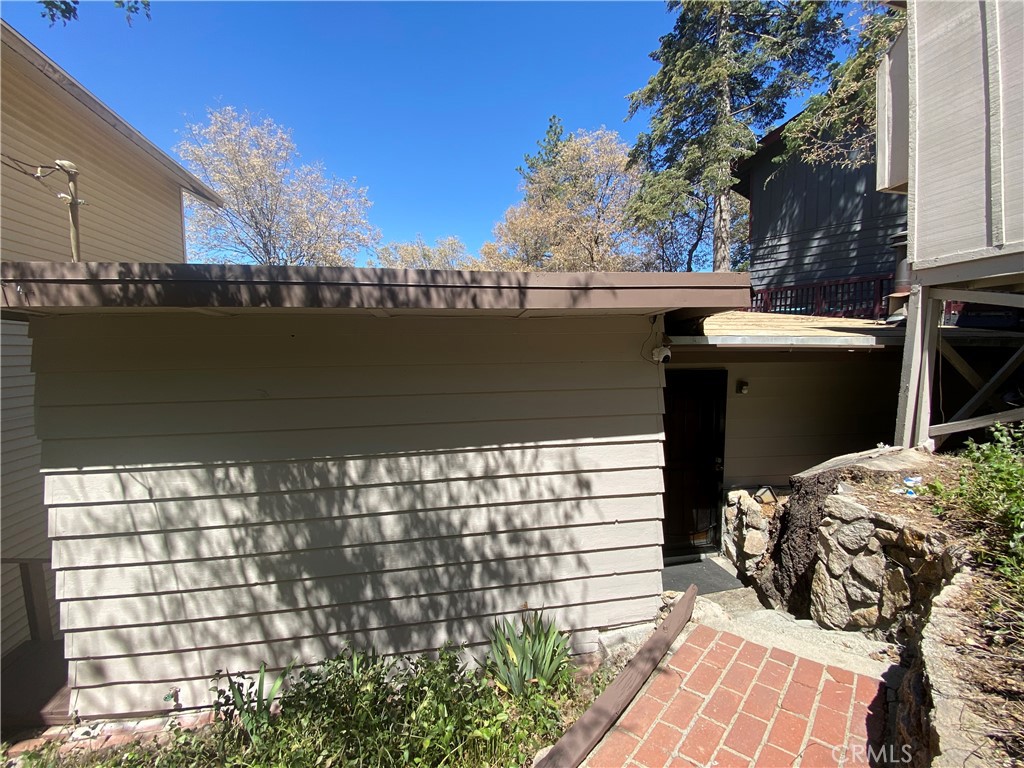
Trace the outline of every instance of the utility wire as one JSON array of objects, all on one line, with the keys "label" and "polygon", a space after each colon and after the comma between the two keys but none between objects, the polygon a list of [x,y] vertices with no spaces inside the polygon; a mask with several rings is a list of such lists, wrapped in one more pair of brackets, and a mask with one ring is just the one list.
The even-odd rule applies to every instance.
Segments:
[{"label": "utility wire", "polygon": [[[47,177],[60,170],[58,166],[39,165],[20,160],[4,153],[0,153],[0,157],[5,158],[0,163],[4,166],[30,177],[36,180],[45,188],[59,198],[60,197],[67,194],[61,190],[55,189],[44,181]],[[35,173],[25,169],[35,169]],[[45,169],[46,173],[42,173]]]}]

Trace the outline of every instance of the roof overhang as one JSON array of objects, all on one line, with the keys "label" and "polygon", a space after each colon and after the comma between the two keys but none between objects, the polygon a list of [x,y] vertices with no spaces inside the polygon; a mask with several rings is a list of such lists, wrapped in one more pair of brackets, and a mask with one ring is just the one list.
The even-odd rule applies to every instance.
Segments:
[{"label": "roof overhang", "polygon": [[3,316],[13,318],[93,312],[192,311],[216,314],[237,314],[253,312],[328,312],[382,316],[401,315],[466,315],[533,316],[630,314],[647,316],[673,312],[693,318],[750,306],[749,276],[742,273],[539,273],[406,270],[336,267],[283,267],[194,264],[8,262],[1,265]]},{"label": "roof overhang", "polygon": [[224,206],[224,200],[212,189],[188,171],[124,120],[31,43],[5,21],[0,20],[2,32],[2,44],[16,54],[92,112],[117,133],[143,150],[159,165],[187,192],[213,205]]}]

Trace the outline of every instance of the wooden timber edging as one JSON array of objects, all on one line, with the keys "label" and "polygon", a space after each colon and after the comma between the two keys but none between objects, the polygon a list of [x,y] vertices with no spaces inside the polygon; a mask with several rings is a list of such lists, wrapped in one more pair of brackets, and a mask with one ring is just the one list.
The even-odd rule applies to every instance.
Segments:
[{"label": "wooden timber edging", "polygon": [[675,605],[670,613],[625,668],[582,716],[537,764],[534,768],[577,768],[616,722],[646,682],[669,648],[691,617],[697,594],[697,585],[691,585]]}]

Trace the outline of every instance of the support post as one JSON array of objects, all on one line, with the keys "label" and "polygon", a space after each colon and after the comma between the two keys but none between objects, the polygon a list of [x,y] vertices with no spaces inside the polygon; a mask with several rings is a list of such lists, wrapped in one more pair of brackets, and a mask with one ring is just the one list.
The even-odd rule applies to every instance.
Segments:
[{"label": "support post", "polygon": [[921,308],[922,302],[922,286],[914,284],[911,288],[908,304],[906,328],[897,415],[897,422],[894,442],[896,446],[913,447],[913,428],[917,406],[917,394],[919,390],[921,351],[921,338],[923,329]]},{"label": "support post", "polygon": [[931,406],[934,381],[935,362],[939,322],[942,307],[942,303],[931,298],[928,289],[922,289],[922,304],[921,311],[923,322],[923,334],[921,342],[921,370],[913,439],[912,447],[924,444],[930,439],[929,434],[931,418]]}]

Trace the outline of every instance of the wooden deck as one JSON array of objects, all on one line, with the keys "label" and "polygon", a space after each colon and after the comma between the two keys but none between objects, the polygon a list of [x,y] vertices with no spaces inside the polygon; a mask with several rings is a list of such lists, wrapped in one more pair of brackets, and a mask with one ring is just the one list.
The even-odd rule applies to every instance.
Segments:
[{"label": "wooden deck", "polygon": [[69,715],[70,691],[67,685],[67,664],[64,657],[64,640],[27,642],[5,657],[0,672],[0,729],[5,737],[18,731],[34,727],[66,724],[72,720]]},{"label": "wooden deck", "polygon": [[[902,347],[906,328],[890,326],[878,321],[849,318],[838,318],[737,311],[731,311],[710,316],[704,320],[704,336],[672,336],[671,341],[672,346],[772,348],[869,348]],[[955,345],[986,346],[1014,346],[1024,343],[1024,333],[1004,330],[992,330],[943,326],[941,330],[944,339]]]}]

